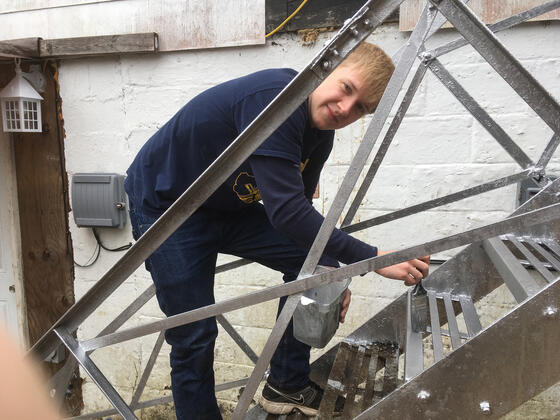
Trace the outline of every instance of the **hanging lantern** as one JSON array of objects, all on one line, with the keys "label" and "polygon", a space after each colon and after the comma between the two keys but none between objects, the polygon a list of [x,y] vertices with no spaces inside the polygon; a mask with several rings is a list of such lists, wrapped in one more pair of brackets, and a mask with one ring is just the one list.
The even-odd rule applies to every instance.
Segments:
[{"label": "hanging lantern", "polygon": [[16,75],[14,79],[0,91],[0,96],[2,111],[3,128],[4,132],[42,132],[41,117],[41,103],[42,97],[24,77],[20,67],[19,59],[16,59]]}]

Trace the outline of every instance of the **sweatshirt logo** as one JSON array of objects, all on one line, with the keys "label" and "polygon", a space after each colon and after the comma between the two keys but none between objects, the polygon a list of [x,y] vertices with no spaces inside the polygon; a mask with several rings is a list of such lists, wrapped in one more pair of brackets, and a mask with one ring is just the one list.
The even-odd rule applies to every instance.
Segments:
[{"label": "sweatshirt logo", "polygon": [[257,202],[261,200],[261,196],[255,181],[255,177],[246,172],[241,172],[237,177],[234,184],[233,189],[237,196],[240,200],[247,204],[251,204]]}]

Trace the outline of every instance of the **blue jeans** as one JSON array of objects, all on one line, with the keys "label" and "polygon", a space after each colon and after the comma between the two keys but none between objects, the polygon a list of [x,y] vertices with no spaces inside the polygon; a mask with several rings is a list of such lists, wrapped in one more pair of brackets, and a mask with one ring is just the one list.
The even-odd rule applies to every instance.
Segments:
[{"label": "blue jeans", "polygon": [[[150,272],[156,287],[156,294],[161,310],[169,316],[215,303],[213,290],[215,265],[218,253],[229,254],[249,259],[283,273],[284,282],[295,280],[308,252],[297,247],[294,242],[273,228],[269,222],[262,205],[254,204],[239,212],[223,212],[203,208],[198,210],[169,237],[146,261],[146,267]],[[215,340],[218,332],[215,317],[206,319],[168,330],[165,334],[166,340],[171,346],[170,360],[173,397],[178,419],[221,419],[214,391],[214,379],[213,360]],[[269,382],[274,386],[290,391],[304,388],[308,384],[310,347],[293,338],[293,328],[291,322],[271,360]],[[130,200],[130,214],[133,236],[137,240],[158,218],[144,214]],[[284,297],[280,301],[279,312],[285,301]]]}]

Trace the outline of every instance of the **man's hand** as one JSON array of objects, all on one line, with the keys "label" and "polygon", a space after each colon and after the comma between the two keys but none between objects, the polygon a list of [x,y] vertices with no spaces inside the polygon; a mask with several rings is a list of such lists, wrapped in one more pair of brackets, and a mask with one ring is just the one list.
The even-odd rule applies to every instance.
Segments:
[{"label": "man's hand", "polygon": [[351,291],[347,288],[343,293],[343,297],[341,303],[340,317],[339,318],[340,323],[344,323],[347,312],[348,311],[351,299]]},{"label": "man's hand", "polygon": [[[404,262],[376,270],[377,273],[383,276],[391,279],[402,280],[407,286],[411,286],[417,283],[428,275],[429,269],[430,256],[425,256],[423,257]],[[378,251],[378,255],[385,255],[394,251]]]}]

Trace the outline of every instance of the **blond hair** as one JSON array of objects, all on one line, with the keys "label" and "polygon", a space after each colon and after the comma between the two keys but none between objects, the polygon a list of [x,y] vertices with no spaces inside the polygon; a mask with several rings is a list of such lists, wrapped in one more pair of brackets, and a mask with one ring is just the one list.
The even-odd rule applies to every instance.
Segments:
[{"label": "blond hair", "polygon": [[363,42],[341,63],[339,67],[358,67],[362,73],[364,83],[367,87],[367,100],[374,107],[369,111],[373,112],[377,106],[395,68],[392,60],[381,48],[373,44]]}]

